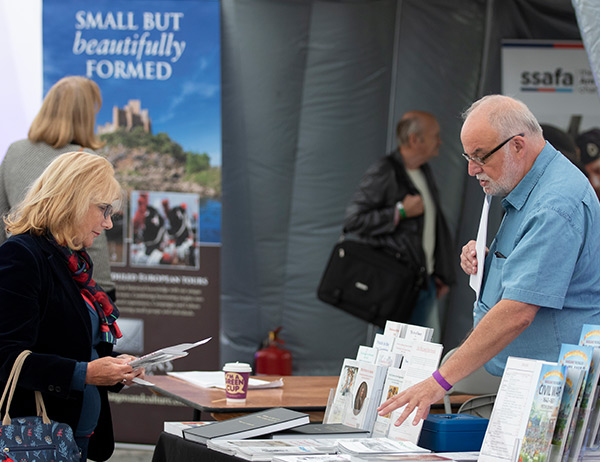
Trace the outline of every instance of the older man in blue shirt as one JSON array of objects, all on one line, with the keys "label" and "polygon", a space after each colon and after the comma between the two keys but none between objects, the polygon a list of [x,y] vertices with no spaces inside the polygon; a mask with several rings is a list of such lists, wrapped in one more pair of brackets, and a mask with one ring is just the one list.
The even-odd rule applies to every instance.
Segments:
[{"label": "older man in blue shirt", "polygon": [[[502,202],[506,214],[485,260],[483,285],[474,312],[475,328],[460,348],[432,376],[382,404],[379,409],[380,416],[402,406],[406,406],[396,424],[400,424],[417,408],[413,424],[426,417],[430,405],[443,397],[445,390],[483,365],[491,372],[501,375],[508,355],[556,361],[562,343],[578,343],[582,324],[600,324],[600,273],[597,262],[600,251],[600,206],[593,190],[584,175],[544,139],[541,127],[529,109],[520,101],[501,95],[489,95],[476,102],[467,110],[461,136],[470,175],[475,176],[486,194],[503,197]],[[461,252],[461,266],[467,274],[476,274],[478,265],[474,241],[470,241]]]}]

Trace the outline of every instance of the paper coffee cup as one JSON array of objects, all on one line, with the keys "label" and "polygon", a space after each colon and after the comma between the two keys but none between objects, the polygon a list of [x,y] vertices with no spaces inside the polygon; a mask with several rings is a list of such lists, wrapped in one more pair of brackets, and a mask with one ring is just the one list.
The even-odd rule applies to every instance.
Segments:
[{"label": "paper coffee cup", "polygon": [[227,402],[234,403],[241,403],[246,400],[249,378],[252,370],[250,365],[246,363],[232,362],[234,363],[226,363],[223,368],[225,375],[226,394]]}]

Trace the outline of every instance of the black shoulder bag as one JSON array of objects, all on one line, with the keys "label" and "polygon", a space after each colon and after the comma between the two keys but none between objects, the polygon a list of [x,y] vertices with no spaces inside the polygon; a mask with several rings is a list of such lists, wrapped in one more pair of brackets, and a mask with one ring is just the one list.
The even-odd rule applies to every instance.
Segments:
[{"label": "black shoulder bag", "polygon": [[[343,234],[334,247],[318,287],[317,294],[319,299],[377,326],[384,327],[387,320],[405,322],[409,320],[426,276],[426,269],[419,264],[419,259],[410,245],[406,245],[407,253],[402,253],[386,248],[375,247],[369,244],[349,239]],[[393,160],[389,158],[399,181],[399,168]]]}]

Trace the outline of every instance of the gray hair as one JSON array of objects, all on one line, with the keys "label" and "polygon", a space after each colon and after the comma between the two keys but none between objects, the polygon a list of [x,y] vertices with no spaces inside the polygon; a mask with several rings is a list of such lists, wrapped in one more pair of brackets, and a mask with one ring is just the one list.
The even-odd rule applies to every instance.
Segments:
[{"label": "gray hair", "polygon": [[527,106],[521,101],[507,96],[494,94],[485,96],[474,103],[462,114],[463,120],[467,120],[472,114],[476,114],[480,111],[487,115],[487,120],[492,128],[497,131],[500,138],[506,138],[522,132],[531,135],[543,137],[542,129],[536,118]]},{"label": "gray hair", "polygon": [[398,123],[396,129],[396,134],[398,141],[398,145],[405,145],[409,143],[409,139],[411,135],[416,134],[419,136],[421,136],[423,132],[423,121],[421,117],[414,115],[401,119]]}]

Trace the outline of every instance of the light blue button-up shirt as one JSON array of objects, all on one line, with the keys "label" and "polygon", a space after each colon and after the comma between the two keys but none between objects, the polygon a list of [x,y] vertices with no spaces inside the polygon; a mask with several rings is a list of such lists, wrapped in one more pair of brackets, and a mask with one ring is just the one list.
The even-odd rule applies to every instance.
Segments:
[{"label": "light blue button-up shirt", "polygon": [[512,356],[557,361],[562,342],[577,344],[583,324],[600,324],[600,204],[586,177],[567,159],[547,142],[530,171],[502,201],[505,215],[485,261],[484,278],[479,301],[475,304],[474,321],[475,326],[488,311],[503,298],[540,306],[533,323],[499,354],[486,364],[486,368],[491,374],[502,375],[508,356]]}]

